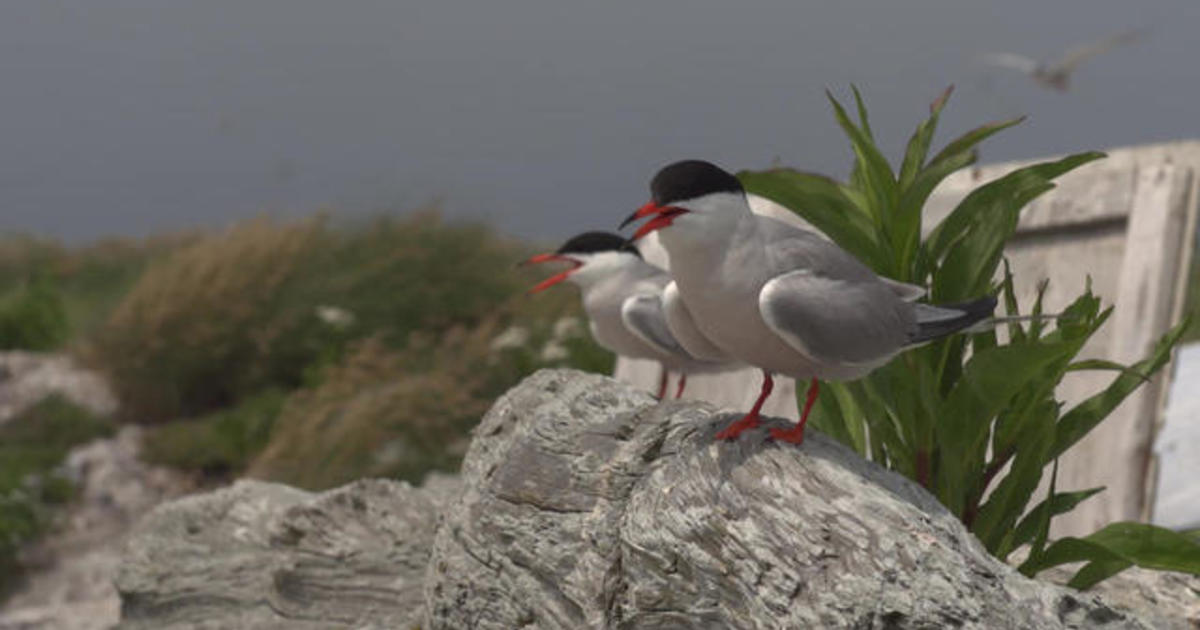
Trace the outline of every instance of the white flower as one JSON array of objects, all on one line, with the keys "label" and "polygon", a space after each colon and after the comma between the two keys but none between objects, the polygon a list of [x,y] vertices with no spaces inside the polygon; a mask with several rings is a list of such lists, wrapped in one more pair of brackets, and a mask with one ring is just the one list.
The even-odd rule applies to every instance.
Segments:
[{"label": "white flower", "polygon": [[530,333],[526,328],[520,326],[512,325],[493,339],[489,347],[492,352],[518,348],[525,346],[529,339]]},{"label": "white flower", "polygon": [[344,328],[348,327],[354,323],[355,317],[353,313],[345,309],[336,306],[326,305],[316,306],[315,312],[317,317],[323,322],[336,328]]},{"label": "white flower", "polygon": [[540,359],[544,362],[553,362],[567,359],[569,355],[568,349],[557,341],[552,340],[545,344],[540,354]]},{"label": "white flower", "polygon": [[558,340],[577,337],[581,336],[583,331],[582,323],[578,317],[563,317],[555,322],[552,333],[553,339]]}]

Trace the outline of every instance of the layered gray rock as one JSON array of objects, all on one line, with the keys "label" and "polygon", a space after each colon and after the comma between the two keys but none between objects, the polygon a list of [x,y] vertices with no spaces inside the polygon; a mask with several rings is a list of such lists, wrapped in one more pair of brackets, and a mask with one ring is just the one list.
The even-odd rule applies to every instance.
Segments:
[{"label": "layered gray rock", "polygon": [[1093,596],[1025,578],[990,556],[953,516],[917,485],[872,464],[814,431],[801,447],[766,441],[765,426],[732,442],[714,442],[713,434],[735,417],[700,404],[657,403],[648,395],[602,377],[563,371],[540,372],[499,400],[479,426],[463,467],[463,486],[439,528],[425,584],[428,629],[501,628],[1142,628],[1150,626]]},{"label": "layered gray rock", "polygon": [[318,496],[276,484],[243,481],[227,489],[161,506],[138,527],[116,582],[122,597],[123,628],[414,628],[431,629],[820,628],[1187,628],[1185,603],[1198,582],[1175,576],[1113,600],[1026,578],[991,557],[968,532],[925,491],[814,432],[802,447],[769,443],[762,428],[731,442],[714,443],[713,434],[734,416],[694,403],[657,403],[649,395],[607,378],[570,371],[542,371],[501,397],[477,428],[460,479],[438,478],[418,489],[390,481],[362,481]]},{"label": "layered gray rock", "polygon": [[422,602],[422,581],[431,546],[437,507],[429,492],[392,480],[364,480],[318,495],[277,484],[245,480],[217,492],[189,497],[159,507],[140,524],[129,544],[116,583],[122,602],[122,628],[410,628],[418,623]]}]

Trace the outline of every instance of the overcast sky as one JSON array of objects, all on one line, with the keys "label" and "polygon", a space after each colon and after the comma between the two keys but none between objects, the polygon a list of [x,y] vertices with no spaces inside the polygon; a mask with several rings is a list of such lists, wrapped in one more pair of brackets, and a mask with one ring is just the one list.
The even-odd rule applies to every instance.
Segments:
[{"label": "overcast sky", "polygon": [[[877,130],[893,159],[929,102],[949,82],[959,87],[944,117],[942,138],[987,120],[1028,112],[1032,119],[983,146],[986,161],[1200,136],[1200,0],[1067,0],[766,2],[686,1],[569,3],[558,0],[476,2],[330,0],[2,0],[0,13],[0,230],[34,232],[73,240],[217,224],[262,212],[299,216],[323,208],[345,213],[410,209],[439,197],[450,215],[488,218],[507,233],[546,240],[590,228],[609,228],[647,197],[646,182],[658,166],[678,158],[703,157],[735,169],[783,163],[840,176],[850,160],[846,142],[830,116],[823,88],[848,96],[851,82],[863,89]],[[1010,50],[1044,58],[1131,27],[1148,28],[1149,39],[1109,53],[1082,67],[1069,94],[1048,93],[1015,74],[988,70],[974,60],[981,53]]]}]

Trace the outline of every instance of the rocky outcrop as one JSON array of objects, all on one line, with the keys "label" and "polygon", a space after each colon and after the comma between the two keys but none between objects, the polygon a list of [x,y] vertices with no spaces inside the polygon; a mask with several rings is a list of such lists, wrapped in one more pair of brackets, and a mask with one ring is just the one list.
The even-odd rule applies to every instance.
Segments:
[{"label": "rocky outcrop", "polygon": [[187,476],[166,468],[148,465],[139,459],[142,429],[136,426],[124,426],[114,437],[97,440],[73,449],[63,463],[62,471],[74,484],[76,497],[55,520],[55,526],[49,535],[29,545],[21,554],[22,563],[27,569],[22,585],[0,605],[0,630],[98,630],[111,627],[119,619],[119,599],[112,582],[120,561],[126,535],[134,522],[156,505],[195,489]]},{"label": "rocky outcrop", "polygon": [[[438,503],[428,495],[449,492],[417,490],[405,483],[385,480],[364,480],[318,495],[275,483],[244,481],[212,493],[184,498],[156,509],[136,529],[115,582],[121,594],[122,629],[200,628],[409,628],[418,623],[422,602],[422,581],[431,545]],[[434,487],[450,485],[452,481],[438,481]]]},{"label": "rocky outcrop", "polygon": [[734,443],[714,443],[713,434],[732,417],[696,403],[663,403],[611,379],[569,371],[542,371],[502,397],[477,427],[459,482],[440,480],[419,489],[389,481],[363,481],[318,496],[274,484],[242,482],[229,489],[161,506],[138,528],[119,576],[124,628],[411,628],[433,629],[516,628],[1120,628],[1187,627],[1181,616],[1164,613],[1148,623],[1127,606],[1022,576],[993,558],[928,493],[813,432],[802,447],[767,442],[765,430],[751,431]]},{"label": "rocky outcrop", "polygon": [[952,515],[916,485],[863,460],[815,431],[801,448],[766,441],[765,426],[731,443],[713,441],[713,434],[734,417],[698,404],[663,404],[602,377],[542,371],[500,400],[479,426],[464,465],[462,494],[450,506],[438,533],[426,585],[427,628],[871,628],[996,627],[1037,629],[1083,627],[1140,628],[1149,626],[1091,596],[1028,579],[991,557]]},{"label": "rocky outcrop", "polygon": [[58,394],[98,415],[108,415],[116,410],[117,400],[102,378],[97,373],[78,367],[67,355],[35,353],[20,351],[0,352],[0,425],[48,395]]}]

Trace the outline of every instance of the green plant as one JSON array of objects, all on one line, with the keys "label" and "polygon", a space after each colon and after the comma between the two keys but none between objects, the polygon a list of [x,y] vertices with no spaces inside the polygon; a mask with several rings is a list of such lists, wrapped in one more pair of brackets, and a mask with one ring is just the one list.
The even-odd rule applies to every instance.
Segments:
[{"label": "green plant", "polygon": [[[1083,539],[1065,538],[1048,545],[1049,520],[1103,489],[1059,493],[1052,473],[1049,497],[1026,512],[1045,469],[1103,420],[1127,396],[1167,362],[1187,323],[1181,324],[1164,336],[1146,359],[1132,366],[1075,358],[1110,313],[1089,288],[1063,312],[1053,330],[1042,322],[1008,325],[1004,344],[994,330],[972,335],[959,335],[907,352],[861,381],[827,385],[812,419],[815,426],[877,462],[911,478],[931,492],[1001,560],[1028,543],[1031,553],[1020,569],[1028,575],[1061,563],[1088,560],[1071,582],[1085,588],[1133,564],[1200,573],[1200,546],[1180,535],[1148,525],[1119,522]],[[1104,156],[1093,151],[1024,167],[974,190],[922,240],[921,223],[925,202],[941,180],[975,161],[974,145],[1022,119],[998,122],[970,130],[929,159],[930,145],[949,90],[932,104],[930,115],[912,135],[897,173],[876,146],[863,102],[856,89],[857,124],[830,94],[837,121],[850,138],[856,161],[848,183],[785,168],[738,174],[747,189],[789,207],[882,275],[927,287],[932,303],[957,302],[1000,290],[1008,314],[1019,312],[1007,266],[997,287],[996,279],[1006,242],[1015,232],[1021,208],[1053,187],[1054,178]],[[1105,390],[1067,410],[1053,395],[1066,372],[1085,369],[1115,370],[1118,375]],[[1032,312],[1041,312],[1040,293]]]},{"label": "green plant", "polygon": [[286,224],[260,220],[241,224],[226,232],[197,239],[148,269],[85,344],[86,360],[106,373],[122,401],[123,414],[133,422],[160,423],[177,417],[197,417],[232,406],[266,388],[292,389],[317,385],[354,342],[373,336],[396,350],[404,347],[413,333],[441,333],[456,327],[478,325],[523,288],[530,275],[510,272],[513,261],[529,254],[525,245],[503,239],[481,224],[443,222],[436,211],[423,211],[402,219],[382,217],[362,224],[333,226],[319,219]]},{"label": "green plant", "polygon": [[17,349],[41,351],[51,350],[61,345],[67,338],[69,329],[66,311],[60,294],[48,276],[43,273],[35,273],[29,281],[0,303],[0,350]]},{"label": "green plant", "polygon": [[273,426],[286,400],[285,393],[277,389],[266,389],[239,402],[236,406],[193,419],[183,419],[150,428],[144,436],[142,457],[148,462],[183,469],[192,470],[215,476],[226,476],[240,474],[267,444]]},{"label": "green plant", "polygon": [[111,434],[112,426],[107,420],[95,416],[57,394],[42,400],[0,425],[0,592],[11,586],[18,575],[20,567],[15,555],[21,545],[37,537],[48,524],[51,508],[65,501],[71,493],[66,480],[58,476],[55,470],[72,447]]}]

